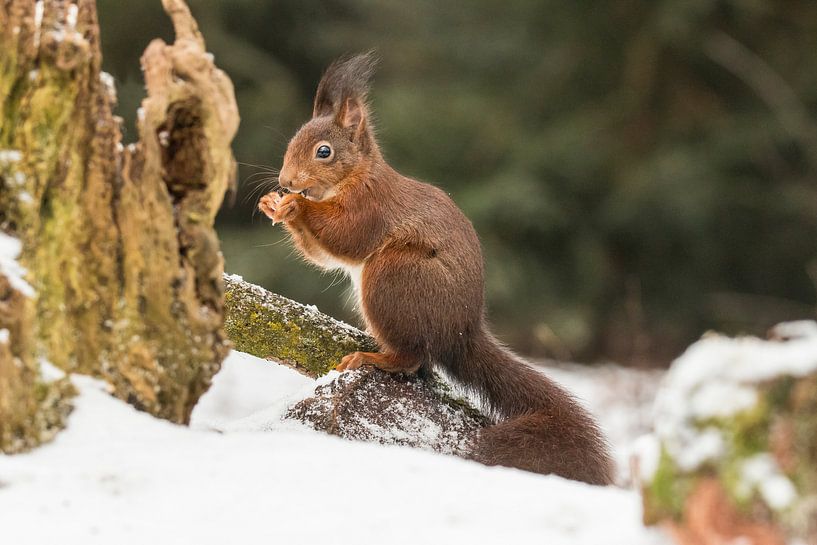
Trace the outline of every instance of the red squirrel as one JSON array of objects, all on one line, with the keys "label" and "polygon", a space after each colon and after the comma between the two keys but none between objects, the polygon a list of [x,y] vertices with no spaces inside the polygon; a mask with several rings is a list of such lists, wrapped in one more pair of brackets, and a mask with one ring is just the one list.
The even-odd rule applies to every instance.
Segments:
[{"label": "red squirrel", "polygon": [[288,194],[269,193],[259,200],[259,209],[275,223],[282,221],[304,258],[325,269],[344,269],[351,277],[360,313],[381,351],[377,353],[357,352],[345,356],[337,367],[341,372],[369,364],[391,373],[413,373],[436,367],[478,396],[499,422],[482,430],[472,446],[472,458],[488,465],[507,466],[602,485],[612,483],[613,467],[605,439],[591,416],[563,389],[499,343],[490,332],[485,317],[483,260],[479,240],[471,223],[443,190],[399,174],[384,160],[374,134],[367,98],[374,60],[371,53],[335,61],[324,73],[316,92],[312,117],[289,142],[278,181]]}]

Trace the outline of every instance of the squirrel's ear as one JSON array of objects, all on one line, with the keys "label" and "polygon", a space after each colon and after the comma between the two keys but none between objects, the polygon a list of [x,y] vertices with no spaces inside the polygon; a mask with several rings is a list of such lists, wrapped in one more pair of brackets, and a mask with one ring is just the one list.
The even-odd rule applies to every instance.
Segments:
[{"label": "squirrel's ear", "polygon": [[366,132],[367,112],[366,107],[358,98],[345,98],[335,114],[335,123],[342,128],[349,130],[356,142]]}]

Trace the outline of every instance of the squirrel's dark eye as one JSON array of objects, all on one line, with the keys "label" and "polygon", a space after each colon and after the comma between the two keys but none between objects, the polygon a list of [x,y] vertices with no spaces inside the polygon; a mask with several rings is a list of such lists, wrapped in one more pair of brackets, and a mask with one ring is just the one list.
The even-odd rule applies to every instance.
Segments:
[{"label": "squirrel's dark eye", "polygon": [[321,159],[325,159],[330,157],[332,153],[330,146],[326,145],[320,145],[316,150],[316,157]]}]

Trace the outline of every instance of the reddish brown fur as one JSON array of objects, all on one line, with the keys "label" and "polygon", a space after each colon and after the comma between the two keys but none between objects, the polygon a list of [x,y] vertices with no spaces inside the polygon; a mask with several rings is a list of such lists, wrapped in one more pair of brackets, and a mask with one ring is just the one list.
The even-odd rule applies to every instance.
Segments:
[{"label": "reddish brown fur", "polygon": [[[380,355],[356,353],[346,357],[341,368],[355,368],[364,362],[391,371],[409,372],[435,365],[480,396],[501,421],[483,431],[474,445],[473,458],[488,464],[509,466],[599,484],[611,483],[612,466],[605,442],[592,418],[569,394],[502,346],[490,335],[484,316],[483,291],[483,264],[479,240],[470,222],[442,190],[398,174],[383,159],[376,144],[366,104],[366,90],[373,60],[366,54],[333,64],[324,76],[317,93],[313,119],[304,125],[289,144],[280,178],[281,186],[308,195],[290,194],[282,198],[274,193],[264,196],[258,206],[275,221],[283,221],[303,256],[324,268],[362,269],[359,290],[359,307],[369,330],[381,346]],[[315,149],[323,141],[335,150],[330,162],[315,158]]]}]

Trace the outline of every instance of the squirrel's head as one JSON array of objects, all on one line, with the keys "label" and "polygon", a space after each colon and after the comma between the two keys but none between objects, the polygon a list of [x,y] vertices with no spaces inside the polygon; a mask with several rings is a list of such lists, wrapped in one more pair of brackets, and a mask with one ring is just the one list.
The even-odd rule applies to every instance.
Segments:
[{"label": "squirrel's head", "polygon": [[359,166],[379,153],[372,129],[367,102],[368,89],[375,62],[372,52],[335,61],[326,71],[318,86],[315,98],[312,119],[302,126],[289,143],[279,176],[280,185],[284,188],[299,193],[312,200],[322,200],[332,196],[338,186]]}]

